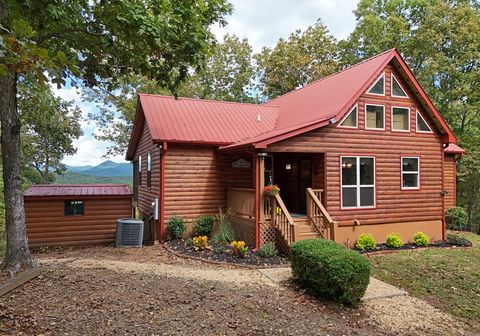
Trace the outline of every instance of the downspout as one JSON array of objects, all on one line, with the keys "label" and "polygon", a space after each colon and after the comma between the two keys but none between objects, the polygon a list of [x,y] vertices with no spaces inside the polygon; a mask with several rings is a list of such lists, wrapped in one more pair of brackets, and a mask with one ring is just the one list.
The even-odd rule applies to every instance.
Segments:
[{"label": "downspout", "polygon": [[167,150],[167,142],[163,142],[163,146],[161,147],[160,160],[161,177],[160,182],[160,211],[159,222],[160,242],[163,243],[165,235],[165,215],[164,211],[165,197],[165,157]]},{"label": "downspout", "polygon": [[445,166],[445,153],[443,145],[441,151],[442,177],[442,189],[441,193],[442,197],[442,240],[446,240],[446,231],[445,206],[445,176],[444,172]]},{"label": "downspout", "polygon": [[260,193],[259,186],[259,158],[257,154],[256,156],[254,152],[255,172],[255,249],[259,249],[259,219],[260,215],[259,210]]}]

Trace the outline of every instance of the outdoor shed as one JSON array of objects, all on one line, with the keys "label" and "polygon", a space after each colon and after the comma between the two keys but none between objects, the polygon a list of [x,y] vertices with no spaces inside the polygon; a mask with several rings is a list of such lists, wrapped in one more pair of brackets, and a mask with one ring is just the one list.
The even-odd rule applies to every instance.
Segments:
[{"label": "outdoor shed", "polygon": [[98,244],[109,244],[113,242],[115,237],[116,220],[120,218],[131,217],[132,213],[132,194],[128,185],[102,184],[78,184],[76,185],[34,185],[27,190],[24,197],[25,202],[26,222],[29,247],[34,248],[49,246],[72,246]]}]

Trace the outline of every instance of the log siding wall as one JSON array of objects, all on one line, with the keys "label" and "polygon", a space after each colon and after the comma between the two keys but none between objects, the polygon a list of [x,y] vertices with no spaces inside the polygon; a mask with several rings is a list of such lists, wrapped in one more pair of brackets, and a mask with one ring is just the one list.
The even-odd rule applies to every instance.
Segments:
[{"label": "log siding wall", "polygon": [[455,155],[446,155],[444,163],[444,187],[447,192],[445,196],[445,210],[456,206],[456,160]]},{"label": "log siding wall", "polygon": [[[326,203],[327,209],[333,220],[338,221],[340,226],[352,226],[355,219],[360,221],[361,225],[405,222],[434,221],[442,220],[442,164],[443,148],[440,134],[416,133],[416,123],[415,112],[417,108],[421,110],[413,95],[401,80],[401,75],[394,74],[410,98],[406,99],[390,97],[392,67],[388,66],[385,70],[385,82],[386,93],[384,97],[366,94],[362,95],[358,102],[358,129],[342,128],[332,125],[270,145],[267,150],[271,152],[282,152],[325,153]],[[376,160],[376,207],[372,209],[357,209],[341,210],[340,189],[340,157],[346,155],[357,156],[361,155],[374,156]],[[401,156],[419,156],[421,162],[420,190],[401,190]],[[385,106],[385,130],[365,130],[365,103],[380,104]],[[410,132],[399,132],[391,130],[391,106],[410,107]],[[427,120],[433,129],[433,122]]]},{"label": "log siding wall", "polygon": [[[56,199],[50,200],[46,197],[40,200],[25,199],[26,224],[27,228],[28,243],[30,248],[36,248],[46,246],[69,246],[99,244],[109,244],[113,242],[115,237],[116,220],[120,218],[127,218],[131,217],[131,197],[103,197],[100,199],[90,198],[86,199],[81,196],[72,196],[67,199]],[[64,216],[64,200],[84,200],[84,215],[80,216]]]}]

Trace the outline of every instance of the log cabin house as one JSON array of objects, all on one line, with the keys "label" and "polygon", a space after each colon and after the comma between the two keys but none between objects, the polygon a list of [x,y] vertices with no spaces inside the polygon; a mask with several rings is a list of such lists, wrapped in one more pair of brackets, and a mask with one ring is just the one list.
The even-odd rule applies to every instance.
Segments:
[{"label": "log cabin house", "polygon": [[[415,232],[422,231],[434,240],[445,238],[445,209],[455,206],[456,161],[464,152],[456,143],[456,138],[426,94],[397,50],[392,49],[296,90],[262,104],[248,104],[144,94],[139,95],[134,125],[126,158],[134,163],[134,203],[145,219],[151,218],[152,199],[159,198],[159,213],[156,238],[163,239],[167,222],[174,215],[191,221],[201,215],[218,213],[219,207],[231,210],[231,222],[237,237],[256,247],[270,240],[285,247],[296,240],[321,236],[350,246],[361,233],[371,233],[380,243],[392,232],[398,232],[404,241],[411,240]],[[275,183],[281,190],[279,195],[265,196],[264,186]]]}]

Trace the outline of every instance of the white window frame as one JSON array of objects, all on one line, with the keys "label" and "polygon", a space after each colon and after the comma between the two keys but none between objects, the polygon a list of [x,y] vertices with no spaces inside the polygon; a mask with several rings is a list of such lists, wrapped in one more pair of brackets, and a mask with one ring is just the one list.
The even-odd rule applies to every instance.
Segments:
[{"label": "white window frame", "polygon": [[[416,130],[417,133],[426,133],[430,134],[433,133],[433,132],[430,126],[421,113],[417,108],[416,113],[416,118],[415,122]],[[429,129],[429,131],[425,131],[419,130],[418,123],[418,117],[419,117],[422,119]]]},{"label": "white window frame", "polygon": [[[402,156],[401,159],[401,177],[400,182],[401,186],[401,190],[420,190],[421,178],[421,160],[419,156]],[[418,167],[417,171],[403,171],[403,163],[404,159],[416,159],[417,161],[417,167]],[[415,187],[404,187],[404,183],[403,177],[404,179],[404,174],[414,175],[415,173],[417,176],[417,186]]]},{"label": "white window frame", "polygon": [[138,172],[142,172],[142,157],[141,154],[138,158]]},{"label": "white window frame", "polygon": [[151,155],[149,151],[147,154],[147,171],[150,172],[151,170]]},{"label": "white window frame", "polygon": [[[349,111],[341,120],[338,124],[338,127],[343,128],[358,129],[358,114],[359,116],[358,104],[355,104]],[[355,125],[357,126],[342,126],[342,123],[350,116],[354,109],[356,109],[356,116]]]},{"label": "white window frame", "polygon": [[[370,95],[383,96],[381,97],[385,96],[386,92],[386,85],[385,72],[382,72],[375,80],[372,85],[368,88],[366,93]],[[383,76],[383,94],[375,93],[371,93],[370,91],[375,85]]]},{"label": "white window frame", "polygon": [[[391,109],[391,128],[393,132],[406,132],[406,133],[410,132],[411,128],[411,110],[409,107],[401,106],[392,106]],[[394,123],[393,112],[394,108],[400,109],[404,109],[408,110],[408,129],[406,130],[402,129],[398,129],[394,128]]]},{"label": "white window frame", "polygon": [[[376,188],[376,160],[375,156],[369,155],[363,155],[359,156],[355,155],[341,155],[340,158],[340,200],[341,210],[360,209],[375,209],[377,201]],[[343,185],[343,173],[342,164],[343,158],[356,158],[356,185]],[[373,159],[373,185],[360,185],[360,158]],[[357,206],[343,206],[343,187],[348,188],[356,188],[357,198]],[[365,206],[360,206],[361,203],[360,198],[360,191],[361,187],[373,188],[374,195],[373,199],[374,201],[373,205]]]},{"label": "white window frame", "polygon": [[[405,90],[404,88],[400,83],[396,77],[392,72],[391,75],[391,81],[390,85],[391,89],[391,97],[407,99],[409,98],[408,94]],[[400,87],[402,89],[406,96],[402,96],[394,95],[393,92],[393,80],[395,80]]]},{"label": "white window frame", "polygon": [[[385,105],[379,104],[365,103],[364,107],[365,121],[365,128],[366,130],[385,131],[385,125],[386,121],[385,111]],[[367,106],[379,106],[383,108],[383,128],[372,128],[368,127],[367,108]]]}]

